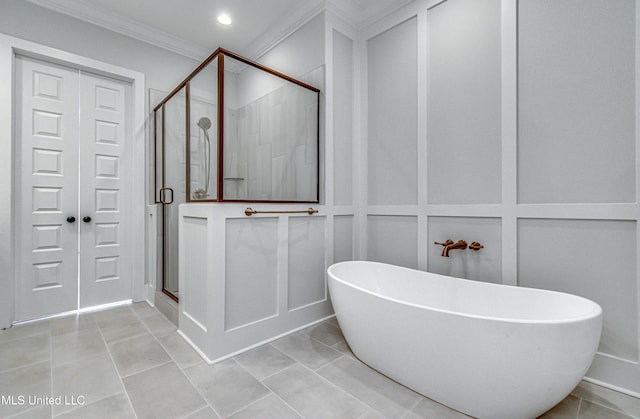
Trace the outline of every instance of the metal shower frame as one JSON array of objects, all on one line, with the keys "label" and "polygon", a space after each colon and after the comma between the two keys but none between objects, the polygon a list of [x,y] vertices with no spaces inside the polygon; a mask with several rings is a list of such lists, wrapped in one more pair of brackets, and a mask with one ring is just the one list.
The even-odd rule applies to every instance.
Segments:
[{"label": "metal shower frame", "polygon": [[[319,147],[320,125],[320,90],[317,88],[263,65],[250,60],[223,48],[218,48],[163,99],[154,109],[154,194],[155,204],[171,204],[173,200],[173,188],[165,186],[164,170],[165,164],[165,116],[164,105],[185,87],[186,117],[185,145],[186,155],[186,203],[219,202],[247,202],[270,203],[319,203],[320,185],[320,152]],[[317,93],[316,142],[317,169],[316,174],[316,199],[312,201],[262,200],[256,200],[224,199],[224,82],[224,68],[225,56],[227,56],[307,89]],[[190,81],[203,69],[216,58],[218,59],[217,92],[217,160],[216,199],[191,199],[191,166],[190,121]],[[158,189],[158,161],[157,157],[158,147],[158,134],[157,130],[158,110],[162,115],[162,185]],[[167,191],[171,191],[171,199],[167,200]]]}]

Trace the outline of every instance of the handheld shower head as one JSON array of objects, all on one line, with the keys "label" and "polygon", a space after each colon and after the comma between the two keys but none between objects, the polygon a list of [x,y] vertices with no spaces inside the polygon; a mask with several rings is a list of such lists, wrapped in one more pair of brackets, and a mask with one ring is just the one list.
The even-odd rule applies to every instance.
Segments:
[{"label": "handheld shower head", "polygon": [[205,175],[204,189],[200,188],[194,192],[194,197],[197,199],[206,199],[207,196],[209,196],[209,181],[211,168],[210,165],[210,142],[208,132],[212,125],[212,123],[210,119],[206,117],[202,117],[198,120],[197,125],[198,127],[203,130],[204,138],[203,144],[204,150],[204,177]]},{"label": "handheld shower head", "polygon": [[203,117],[199,119],[197,123],[197,126],[204,130],[205,132],[212,127],[212,123],[210,119],[206,117]]}]

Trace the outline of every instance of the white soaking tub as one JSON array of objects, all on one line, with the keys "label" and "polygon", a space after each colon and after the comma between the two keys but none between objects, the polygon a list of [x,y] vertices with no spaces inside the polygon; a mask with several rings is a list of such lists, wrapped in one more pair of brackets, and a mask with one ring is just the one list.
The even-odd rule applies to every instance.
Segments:
[{"label": "white soaking tub", "polygon": [[335,264],[328,268],[330,293],[339,324],[348,343],[356,356],[368,365],[400,383],[430,398],[461,412],[480,418],[533,418],[545,412],[566,397],[584,376],[592,361],[598,346],[602,327],[602,310],[599,305],[587,299],[565,293],[471,281],[379,263],[354,261]]}]

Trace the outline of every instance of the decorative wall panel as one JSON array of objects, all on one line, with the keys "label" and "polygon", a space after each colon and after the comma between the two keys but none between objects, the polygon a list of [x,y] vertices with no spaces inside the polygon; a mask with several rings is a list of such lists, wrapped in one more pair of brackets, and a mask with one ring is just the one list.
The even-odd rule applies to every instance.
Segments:
[{"label": "decorative wall panel", "polygon": [[479,204],[501,203],[501,0],[448,0],[430,9],[427,14],[428,24],[428,42],[427,139],[428,203],[433,204]]},{"label": "decorative wall panel", "polygon": [[368,260],[393,264],[410,268],[417,268],[417,217],[413,216],[368,216],[367,221],[367,227],[368,243],[367,250]]},{"label": "decorative wall panel", "polygon": [[353,260],[353,216],[334,216],[334,263],[345,261]]},{"label": "decorative wall panel", "polygon": [[370,205],[413,204],[417,203],[417,96],[416,90],[417,76],[417,18],[412,18],[368,41],[367,45],[368,87],[368,201]]},{"label": "decorative wall panel", "polygon": [[636,173],[635,168],[636,114],[635,110],[636,76],[636,5],[635,1],[565,0],[560,2],[531,0],[520,0],[518,5],[518,198],[520,203],[635,203]]},{"label": "decorative wall panel", "polygon": [[638,298],[636,264],[637,255],[636,226],[635,221],[521,219],[518,223],[518,285],[560,291],[585,297],[600,304],[604,312],[604,326],[599,351],[634,362],[638,362]]},{"label": "decorative wall panel", "polygon": [[227,330],[266,318],[277,314],[278,287],[277,282],[277,240],[278,218],[261,218],[259,219],[226,219],[225,281],[225,329]]},{"label": "decorative wall panel", "polygon": [[354,80],[353,73],[353,41],[334,30],[333,35],[334,70],[333,75],[334,79],[333,94],[334,107],[333,116],[334,121],[333,128],[333,140],[334,192],[334,204],[339,205],[353,205],[353,199],[353,153],[352,149],[353,133],[353,84]]},{"label": "decorative wall panel", "polygon": [[184,278],[188,278],[189,284],[179,291],[184,293],[181,297],[180,311],[206,332],[209,326],[208,315],[210,302],[208,300],[208,258],[210,254],[210,247],[207,239],[208,231],[208,219],[197,217],[184,217],[181,226],[183,237],[189,239],[183,241],[183,250],[189,257],[183,259],[189,261],[183,265]]},{"label": "decorative wall panel", "polygon": [[[640,394],[638,245],[640,241],[638,187],[639,137],[637,129],[640,112],[638,60],[640,56],[638,0],[448,0],[411,3],[363,29],[364,79],[363,99],[365,133],[353,143],[365,145],[359,156],[368,161],[356,175],[367,177],[366,200],[367,224],[356,227],[356,237],[365,239],[355,245],[368,258],[412,267],[415,252],[419,269],[479,280],[557,290],[585,296],[603,305],[604,327],[600,349],[586,377],[633,394]],[[417,140],[417,202],[396,197],[405,193],[400,174],[413,165],[413,156],[397,155],[395,148],[406,147],[404,129],[384,131],[388,116],[412,126],[416,125],[405,115],[408,99],[379,94],[382,82],[392,87],[401,83],[396,79],[412,59],[417,60],[417,81],[410,83],[417,93],[417,132],[410,135]],[[453,250],[450,258],[441,257],[442,248],[432,243],[449,239],[481,242],[485,247],[477,252]],[[391,47],[392,35],[397,45],[417,46],[413,58],[397,62]],[[417,21],[417,32],[400,31],[412,17]],[[410,228],[387,220],[408,219],[418,219]],[[381,104],[391,109],[385,116],[379,111]],[[377,137],[381,134],[389,139],[389,146]],[[375,49],[384,40],[388,48]],[[417,235],[417,243],[406,239]]]},{"label": "decorative wall panel", "polygon": [[327,295],[325,267],[325,233],[326,217],[290,217],[289,222],[289,235],[288,244],[289,248],[288,265],[288,309],[292,310],[325,300]]}]

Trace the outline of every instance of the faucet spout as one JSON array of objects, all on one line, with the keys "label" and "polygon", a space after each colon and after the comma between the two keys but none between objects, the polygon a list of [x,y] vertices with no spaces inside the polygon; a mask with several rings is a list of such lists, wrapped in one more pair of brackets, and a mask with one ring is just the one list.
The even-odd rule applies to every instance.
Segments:
[{"label": "faucet spout", "polygon": [[452,250],[458,249],[462,250],[467,248],[467,242],[463,240],[458,240],[457,242],[444,246],[444,248],[442,254],[443,257],[449,257],[449,251]]}]

